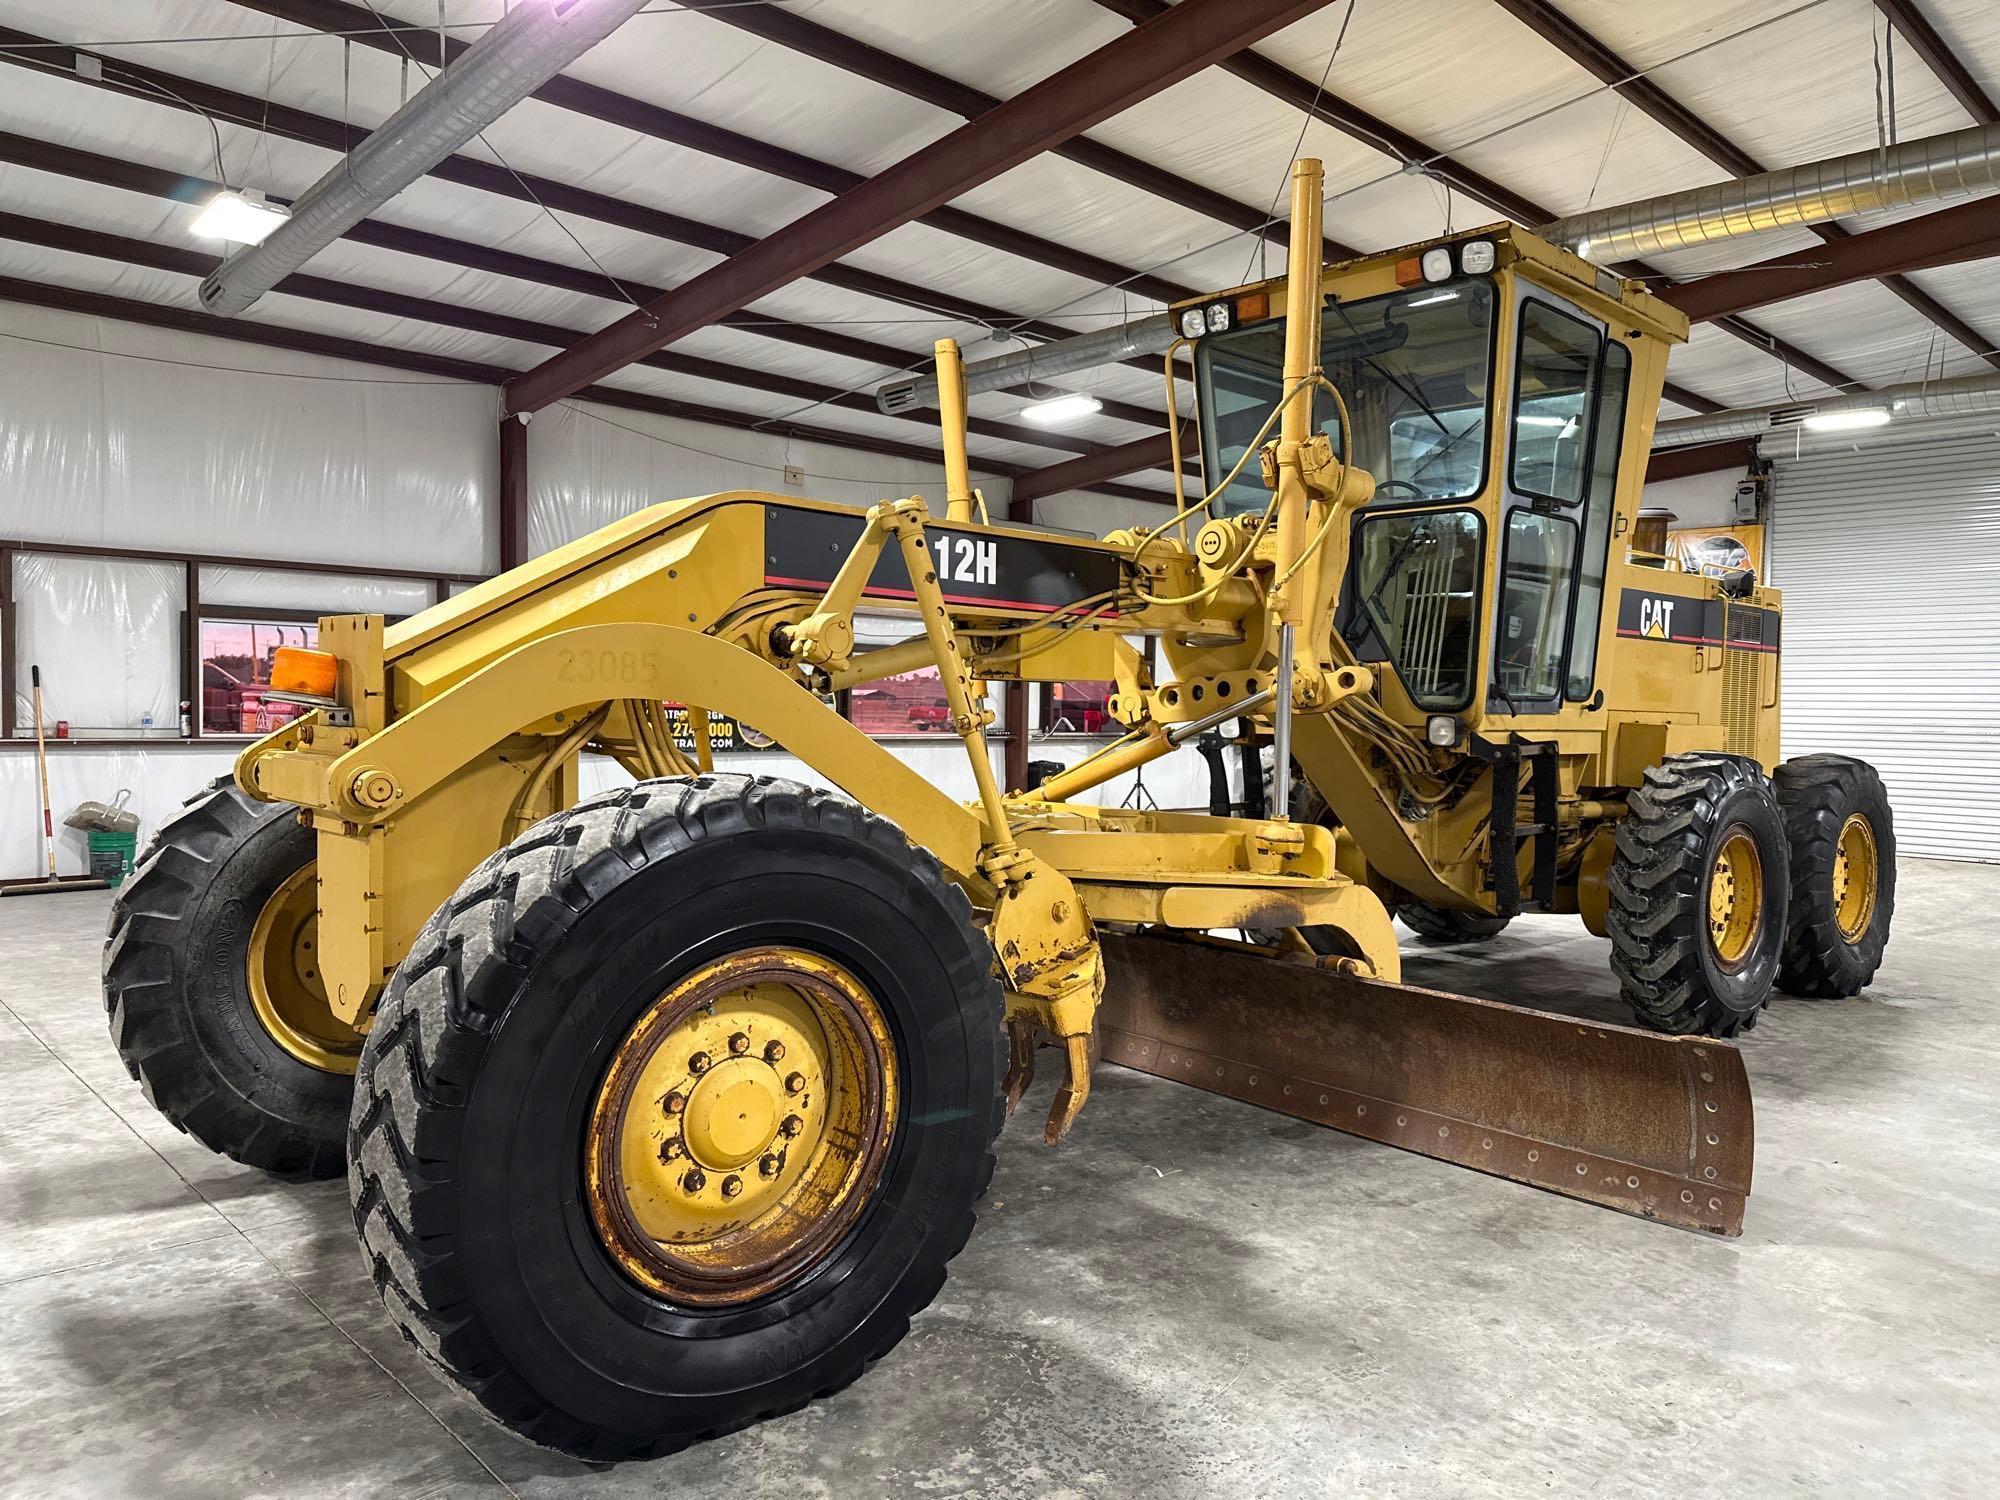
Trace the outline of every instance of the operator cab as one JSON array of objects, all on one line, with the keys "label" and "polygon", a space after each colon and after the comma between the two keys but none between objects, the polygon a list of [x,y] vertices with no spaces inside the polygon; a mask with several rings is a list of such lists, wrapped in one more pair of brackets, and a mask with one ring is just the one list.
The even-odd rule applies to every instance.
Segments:
[{"label": "operator cab", "polygon": [[[1497,228],[1328,268],[1323,280],[1321,367],[1345,400],[1353,431],[1344,435],[1332,397],[1316,394],[1313,425],[1376,479],[1375,497],[1356,517],[1338,627],[1360,658],[1389,662],[1414,714],[1549,715],[1592,699],[1605,581],[1620,492],[1635,509],[1644,453],[1630,454],[1626,418],[1637,352],[1647,354],[1647,378],[1662,381],[1666,343],[1685,336],[1673,313],[1640,290],[1520,231]],[[1252,315],[1283,304],[1283,280],[1205,302],[1194,357],[1205,473],[1216,488],[1215,515],[1261,515],[1273,499],[1248,448],[1281,396],[1285,319]]]}]

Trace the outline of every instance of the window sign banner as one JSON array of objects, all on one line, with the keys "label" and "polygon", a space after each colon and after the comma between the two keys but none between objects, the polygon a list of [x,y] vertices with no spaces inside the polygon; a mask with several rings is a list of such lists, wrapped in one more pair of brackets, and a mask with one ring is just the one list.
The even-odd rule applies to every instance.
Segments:
[{"label": "window sign banner", "polygon": [[1723,527],[1675,529],[1669,533],[1669,548],[1683,571],[1711,577],[1718,577],[1747,567],[1761,581],[1764,573],[1763,560],[1764,527],[1757,522]]}]

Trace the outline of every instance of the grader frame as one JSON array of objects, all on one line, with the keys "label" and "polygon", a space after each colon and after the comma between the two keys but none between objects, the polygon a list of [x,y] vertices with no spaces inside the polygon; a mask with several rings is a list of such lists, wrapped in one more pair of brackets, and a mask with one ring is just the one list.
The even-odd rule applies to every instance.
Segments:
[{"label": "grader frame", "polygon": [[[316,833],[320,975],[337,1019],[359,1029],[420,930],[466,873],[536,819],[574,804],[586,746],[614,755],[636,777],[711,770],[707,716],[749,723],[863,805],[889,818],[989,915],[986,928],[1007,999],[1010,1109],[1027,1086],[1044,1033],[1063,1044],[1066,1079],[1050,1111],[1047,1139],[1062,1140],[1088,1096],[1091,1062],[1101,1044],[1116,1061],[1201,1081],[1314,1119],[1682,1225],[1735,1233],[1748,1187],[1749,1106],[1740,1060],[1726,1047],[1488,1007],[1454,1039],[1434,1024],[1422,1045],[1433,1062],[1457,1045],[1480,1077],[1469,1082],[1459,1064],[1414,1068],[1392,1043],[1375,1068],[1326,1087],[1359,1107],[1329,1116],[1321,1086],[1337,1069],[1314,1063],[1285,1070],[1284,1094],[1269,1099],[1263,1080],[1289,1059],[1284,1027],[1315,1025],[1310,1007],[1230,1053],[1229,1027],[1157,1039],[1185,1017],[1146,998],[1176,987],[1137,981],[1151,963],[1178,967],[1207,955],[1227,973],[1242,955],[1118,938],[1126,980],[1111,987],[1117,1025],[1101,1034],[1103,930],[1285,933],[1286,962],[1310,969],[1329,1005],[1347,985],[1394,985],[1401,978],[1385,893],[1491,912],[1527,886],[1600,926],[1617,793],[1667,754],[1722,747],[1730,735],[1699,652],[1694,679],[1680,659],[1620,662],[1615,702],[1601,694],[1540,717],[1472,710],[1455,746],[1426,746],[1424,716],[1392,672],[1379,677],[1334,630],[1352,518],[1373,497],[1374,482],[1313,430],[1327,289],[1351,299],[1405,286],[1406,255],[1338,267],[1330,279],[1316,257],[1321,243],[1318,163],[1296,167],[1291,234],[1295,275],[1250,290],[1285,299],[1284,393],[1231,475],[1256,458],[1271,499],[1260,515],[1189,524],[1204,507],[1186,504],[1161,528],[1115,533],[1099,543],[978,520],[964,444],[965,406],[958,349],[938,344],[947,514],[934,518],[919,498],[887,500],[865,511],[744,490],[654,505],[387,630],[378,616],[325,621],[320,644],[338,663],[330,701],[245,751],[236,777],[246,795],[294,805]],[[1230,718],[1269,739],[1335,807],[1339,828],[1289,816],[1290,779],[1279,774],[1268,818],[1104,809],[1074,799]],[[1000,787],[985,742],[984,684],[1011,680],[1111,679],[1129,734],[1033,790]],[[934,665],[978,791],[975,804],[959,804],[829,709],[817,695]],[[1632,349],[1632,409],[1651,412],[1670,342],[1686,329],[1670,308],[1521,232],[1481,231],[1500,251],[1495,275],[1554,286],[1610,322]],[[1642,1108],[1590,1103],[1605,1091],[1570,1089],[1564,1070],[1664,1079]],[[906,642],[855,650],[855,608],[899,612],[921,627]],[[1623,423],[1619,526],[1634,510],[1650,420]],[[1651,571],[1644,587],[1656,598],[1686,599],[1696,613],[1714,593],[1709,581]],[[1730,1147],[1719,1155],[1690,1132],[1688,1099],[1726,1110]],[[665,735],[657,703],[670,698],[689,708],[698,746],[691,762]],[[1127,637],[1153,636],[1166,662],[1157,681]],[[1572,1104],[1521,1113],[1520,1101],[1568,1091]],[[1315,954],[1297,934],[1332,933],[1334,953]],[[1505,1016],[1515,1046],[1480,1050]],[[1615,607],[1604,610],[1602,658],[1617,634]],[[1536,813],[1516,825],[1516,797],[1531,791]],[[1412,787],[1445,785],[1451,794],[1413,800]]]}]

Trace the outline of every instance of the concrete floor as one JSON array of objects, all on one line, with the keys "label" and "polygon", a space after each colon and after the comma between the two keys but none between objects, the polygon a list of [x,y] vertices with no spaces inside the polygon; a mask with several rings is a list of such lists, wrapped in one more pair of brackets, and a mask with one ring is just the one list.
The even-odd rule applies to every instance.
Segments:
[{"label": "concrete floor", "polygon": [[[2000,1130],[2000,1026],[1992,1012],[2000,868],[1914,863],[1904,869],[1895,943],[1877,988],[1850,1003],[1778,1001],[1746,1048],[1759,1114],[1758,1168],[1744,1238],[1727,1242],[1665,1229],[1109,1068],[1069,1148],[1052,1154],[1020,1123],[1008,1132],[980,1227],[938,1301],[900,1348],[849,1391],[795,1415],[663,1461],[594,1470],[523,1445],[437,1382],[393,1332],[364,1279],[341,1183],[289,1187],[210,1156],[155,1117],[111,1050],[97,990],[105,897],[77,895],[0,901],[0,1493],[10,1496],[597,1496],[1542,1495],[1993,1495],[2000,1474],[2000,1194],[1985,1139]],[[1620,1020],[1603,944],[1565,920],[1523,921],[1477,958],[1412,953],[1411,979]]]}]

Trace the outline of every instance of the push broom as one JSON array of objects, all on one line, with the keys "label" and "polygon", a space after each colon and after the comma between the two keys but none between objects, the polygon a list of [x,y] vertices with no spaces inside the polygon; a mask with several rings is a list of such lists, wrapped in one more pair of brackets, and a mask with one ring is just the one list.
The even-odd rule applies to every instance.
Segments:
[{"label": "push broom", "polygon": [[43,702],[39,665],[32,665],[31,670],[39,783],[42,845],[46,866],[46,878],[33,878],[0,884],[0,896],[46,894],[108,888],[108,882],[92,875],[66,877],[58,876],[43,718]]}]

